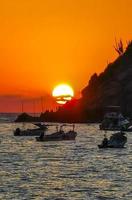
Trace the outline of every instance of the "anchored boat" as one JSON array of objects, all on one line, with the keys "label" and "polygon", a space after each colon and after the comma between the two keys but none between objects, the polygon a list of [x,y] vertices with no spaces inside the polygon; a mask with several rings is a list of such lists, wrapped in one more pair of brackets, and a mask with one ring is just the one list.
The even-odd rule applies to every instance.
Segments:
[{"label": "anchored boat", "polygon": [[100,125],[100,130],[107,130],[112,131],[110,130],[114,131],[117,131],[123,129],[121,130],[127,131],[130,125],[130,123],[128,119],[124,117],[120,111],[120,107],[118,106],[109,106],[105,109],[107,109],[106,114],[105,113],[104,118],[101,124]]},{"label": "anchored boat", "polygon": [[112,135],[109,140],[108,138],[107,140],[106,134],[101,144],[97,146],[100,148],[124,148],[125,143],[126,145],[127,139],[127,138],[124,132],[122,131],[118,132],[113,134]]},{"label": "anchored boat", "polygon": [[48,129],[48,125],[39,123],[33,124],[38,127],[34,129],[30,129],[22,130],[20,128],[16,128],[16,130],[14,132],[14,136],[38,136],[42,134],[42,133]]},{"label": "anchored boat", "polygon": [[41,137],[36,137],[36,140],[40,142],[50,141],[54,141],[69,140],[75,140],[76,136],[77,136],[77,132],[74,131],[75,125],[73,125],[73,129],[68,131],[69,132],[64,132],[62,128],[64,128],[62,127],[66,125],[61,125],[59,131],[57,126],[57,130],[56,132],[49,135],[46,135],[44,131],[40,136]]}]

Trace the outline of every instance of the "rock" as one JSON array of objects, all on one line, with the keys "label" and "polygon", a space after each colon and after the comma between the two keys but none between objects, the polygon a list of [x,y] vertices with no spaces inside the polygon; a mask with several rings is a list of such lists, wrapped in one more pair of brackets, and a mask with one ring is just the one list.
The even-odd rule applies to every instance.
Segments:
[{"label": "rock", "polygon": [[[124,53],[117,58],[114,62],[109,64],[104,71],[98,75],[95,73],[92,75],[87,86],[82,90],[82,97],[78,100],[72,100],[68,102],[63,106],[55,112],[45,112],[40,118],[46,121],[63,122],[86,122],[90,121],[94,122],[100,121],[103,117],[103,111],[104,107],[111,105],[116,106],[120,106],[121,110],[123,114],[131,118],[132,118],[132,42],[130,42]],[[25,118],[28,119],[28,116],[21,116],[21,119]]]}]

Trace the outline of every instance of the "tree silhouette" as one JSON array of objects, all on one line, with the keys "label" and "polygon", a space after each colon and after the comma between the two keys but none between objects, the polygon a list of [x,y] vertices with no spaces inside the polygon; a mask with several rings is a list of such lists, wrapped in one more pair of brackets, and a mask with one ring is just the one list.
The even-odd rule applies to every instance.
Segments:
[{"label": "tree silhouette", "polygon": [[130,40],[126,42],[127,44],[126,50],[130,49],[131,47],[132,49],[132,40]]},{"label": "tree silhouette", "polygon": [[123,54],[124,53],[124,49],[122,40],[120,39],[118,43],[115,39],[115,44],[114,48],[119,55],[119,56]]}]

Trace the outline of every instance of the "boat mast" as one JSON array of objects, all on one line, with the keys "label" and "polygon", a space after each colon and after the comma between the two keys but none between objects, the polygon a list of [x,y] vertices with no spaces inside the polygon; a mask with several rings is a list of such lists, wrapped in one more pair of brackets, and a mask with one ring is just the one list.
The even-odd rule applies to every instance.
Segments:
[{"label": "boat mast", "polygon": [[23,114],[24,110],[24,104],[22,99],[21,101],[21,111]]},{"label": "boat mast", "polygon": [[33,100],[33,113],[35,118],[36,109],[35,105],[36,106],[35,104],[35,100]]},{"label": "boat mast", "polygon": [[41,98],[41,110],[42,114],[44,111],[43,98],[42,96]]}]

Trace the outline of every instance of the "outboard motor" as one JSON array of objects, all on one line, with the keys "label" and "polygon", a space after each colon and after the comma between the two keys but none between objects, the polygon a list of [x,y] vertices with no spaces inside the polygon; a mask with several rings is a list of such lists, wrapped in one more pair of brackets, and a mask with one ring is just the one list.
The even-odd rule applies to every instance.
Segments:
[{"label": "outboard motor", "polygon": [[20,128],[16,128],[15,132],[14,133],[15,137],[16,136],[20,135]]}]

